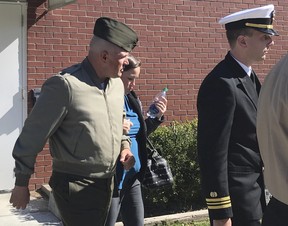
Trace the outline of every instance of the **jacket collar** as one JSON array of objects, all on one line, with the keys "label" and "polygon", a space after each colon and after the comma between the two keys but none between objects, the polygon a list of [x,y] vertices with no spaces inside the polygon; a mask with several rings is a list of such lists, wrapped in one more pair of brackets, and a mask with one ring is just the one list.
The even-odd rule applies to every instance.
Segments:
[{"label": "jacket collar", "polygon": [[252,81],[245,71],[233,57],[232,57],[230,52],[229,51],[225,58],[226,62],[227,61],[230,68],[230,71],[234,71],[236,74],[234,75],[240,83],[236,87],[242,90],[250,99],[253,103],[255,107],[256,108],[257,108],[258,96],[260,90],[260,86],[261,86],[259,81],[256,76],[257,90],[255,88]]},{"label": "jacket collar", "polygon": [[[87,57],[82,61],[82,65],[83,67],[81,68],[84,68],[90,78],[93,82],[99,89],[103,89],[103,83],[98,76],[92,65],[89,61]],[[110,79],[108,77],[104,82],[106,87],[106,83],[107,85]]]}]

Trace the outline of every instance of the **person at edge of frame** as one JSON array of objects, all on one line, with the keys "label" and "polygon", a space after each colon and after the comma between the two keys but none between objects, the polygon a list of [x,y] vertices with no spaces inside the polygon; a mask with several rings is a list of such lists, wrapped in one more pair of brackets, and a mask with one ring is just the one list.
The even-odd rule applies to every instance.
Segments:
[{"label": "person at edge of frame", "polygon": [[257,103],[261,85],[252,67],[255,63],[264,61],[269,50],[274,44],[272,36],[279,34],[273,29],[274,5],[267,5],[233,13],[220,19],[219,23],[225,25],[226,33],[230,49],[224,59],[216,65],[203,81],[200,87],[197,100],[198,118],[198,152],[202,189],[206,200],[211,226],[256,226],[261,225],[261,218],[266,205],[265,200],[265,190],[263,178],[263,165],[259,150],[256,133],[256,125]]},{"label": "person at edge of frame", "polygon": [[124,66],[129,64],[127,57],[137,43],[138,37],[134,30],[123,23],[108,17],[101,17],[96,20],[87,57],[79,64],[74,65],[63,70],[58,74],[47,79],[42,86],[39,98],[25,122],[23,129],[15,144],[13,151],[13,156],[15,160],[15,170],[16,182],[10,198],[13,207],[25,209],[29,201],[30,194],[28,188],[29,179],[34,170],[36,156],[43,148],[48,138],[53,164],[53,170],[49,183],[64,226],[104,226],[112,196],[114,184],[113,180],[115,172],[117,159],[120,153],[120,161],[125,169],[130,169],[136,161],[130,150],[130,138],[123,135],[124,103],[124,87],[121,78]]},{"label": "person at edge of frame", "polygon": [[288,107],[287,109],[288,101],[287,91],[288,83],[288,55],[286,54],[273,68],[265,78],[259,97],[257,119],[257,134],[261,156],[264,163],[264,179],[266,187],[272,196],[264,213],[262,221],[262,226],[287,226],[288,201],[288,182],[287,177],[288,155],[287,149],[288,147],[288,122]]}]

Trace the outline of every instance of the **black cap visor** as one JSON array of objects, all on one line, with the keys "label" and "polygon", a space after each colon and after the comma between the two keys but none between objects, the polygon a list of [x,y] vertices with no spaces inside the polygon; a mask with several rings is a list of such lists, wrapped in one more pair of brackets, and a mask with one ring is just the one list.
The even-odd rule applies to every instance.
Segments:
[{"label": "black cap visor", "polygon": [[278,31],[277,33],[274,29],[260,28],[253,28],[261,32],[274,36],[279,36]]}]

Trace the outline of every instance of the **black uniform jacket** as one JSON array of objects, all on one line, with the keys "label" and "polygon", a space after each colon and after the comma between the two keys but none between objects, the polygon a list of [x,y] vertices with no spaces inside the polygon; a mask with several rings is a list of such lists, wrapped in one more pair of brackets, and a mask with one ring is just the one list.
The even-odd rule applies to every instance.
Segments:
[{"label": "black uniform jacket", "polygon": [[[135,113],[137,113],[139,121],[140,121],[140,129],[136,137],[136,139],[138,143],[139,155],[141,163],[141,167],[140,172],[135,176],[141,181],[143,179],[147,164],[147,157],[146,144],[147,136],[157,129],[157,128],[164,120],[164,116],[162,116],[161,120],[156,119],[158,118],[153,118],[153,119],[149,117],[145,119],[144,118],[142,114],[142,108],[141,103],[139,99],[134,91],[131,91],[127,96],[132,109],[133,109]],[[130,184],[134,182],[129,183]]]},{"label": "black uniform jacket", "polygon": [[263,198],[262,162],[260,157],[258,144],[256,134],[256,116],[258,95],[261,87],[260,83],[256,76],[256,88],[250,78],[243,69],[232,56],[229,51],[224,60],[219,63],[208,75],[204,80],[199,90],[197,103],[198,113],[198,151],[201,174],[201,181],[209,212],[211,219],[222,219],[231,217],[243,219],[260,219],[262,215],[262,210],[260,198]]}]

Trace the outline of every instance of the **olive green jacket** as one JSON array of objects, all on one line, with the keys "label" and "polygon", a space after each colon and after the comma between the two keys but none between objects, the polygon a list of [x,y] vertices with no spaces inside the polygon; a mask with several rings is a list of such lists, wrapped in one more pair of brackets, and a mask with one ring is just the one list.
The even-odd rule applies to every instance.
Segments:
[{"label": "olive green jacket", "polygon": [[123,123],[124,89],[123,84],[120,78],[107,79],[107,84],[104,90],[92,66],[86,58],[82,63],[66,69],[59,74],[50,78],[43,84],[40,96],[26,121],[22,131],[16,142],[13,152],[13,156],[16,161],[15,173],[16,177],[16,185],[24,186],[28,185],[30,176],[34,171],[34,167],[36,156],[43,148],[49,137],[50,150],[53,160],[53,170],[60,172],[90,177],[105,178],[112,177],[115,170],[115,163],[122,148],[129,148],[129,138],[122,135],[123,131]]}]

